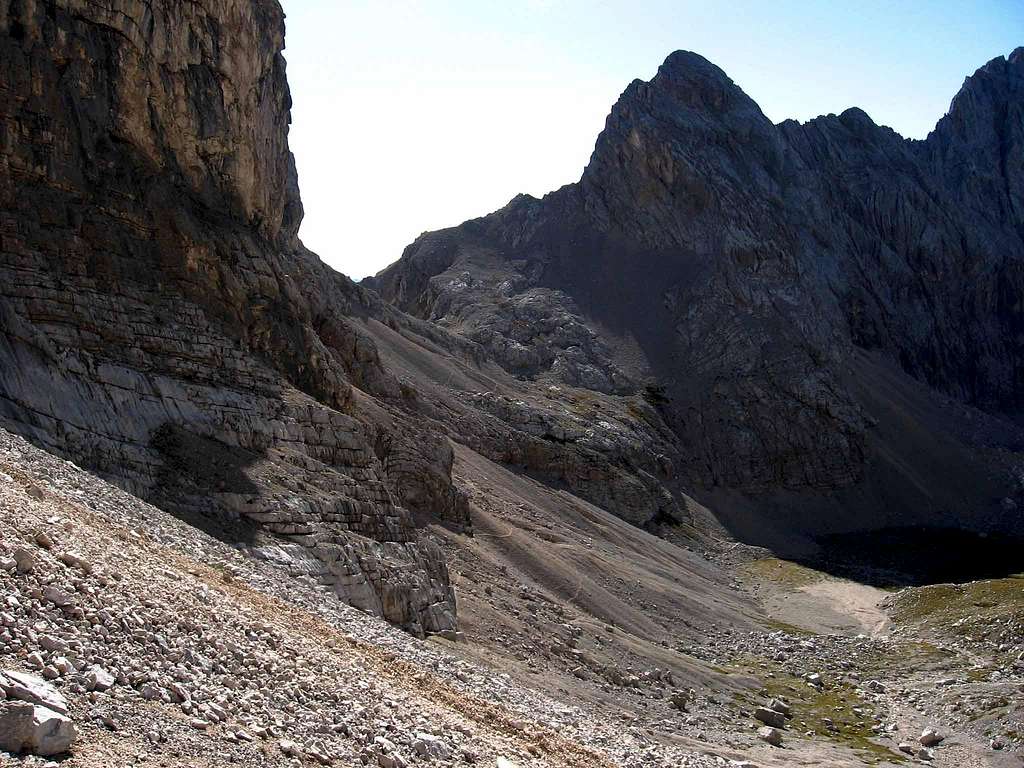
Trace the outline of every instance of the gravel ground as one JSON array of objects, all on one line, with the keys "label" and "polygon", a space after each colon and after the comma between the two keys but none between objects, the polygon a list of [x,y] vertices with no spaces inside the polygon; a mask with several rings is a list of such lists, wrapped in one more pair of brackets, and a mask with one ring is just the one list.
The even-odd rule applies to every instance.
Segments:
[{"label": "gravel ground", "polygon": [[[407,764],[495,765],[500,757],[521,766],[678,765],[722,765],[718,759],[652,744],[641,729],[589,718],[584,712],[514,684],[509,676],[470,663],[338,602],[308,579],[254,559],[6,432],[0,434],[0,556],[10,557],[18,547],[30,552],[34,565],[30,573],[0,572],[5,598],[0,650],[5,667],[45,674],[68,697],[80,737],[65,766],[158,765],[279,765],[292,763],[399,766]],[[110,673],[117,681],[107,692],[90,691],[88,675],[95,667]],[[32,765],[34,758],[6,759]]]},{"label": "gravel ground", "polygon": [[[558,685],[536,685],[538,656],[488,653],[483,631],[478,642],[421,641],[344,604],[310,579],[217,540],[60,459],[0,430],[0,666],[47,677],[68,699],[79,739],[59,766],[177,766],[366,765],[393,768],[418,765],[679,767],[895,765],[901,758],[938,765],[1011,767],[1024,765],[1021,740],[1014,737],[1024,695],[1017,620],[1008,613],[970,615],[970,636],[934,637],[904,618],[931,594],[908,589],[875,606],[864,588],[803,570],[788,581],[771,570],[749,570],[764,554],[728,545],[708,561],[728,575],[738,597],[770,606],[789,594],[789,624],[751,629],[690,615],[692,630],[674,653],[684,653],[687,670],[708,674],[683,711],[672,709],[673,685],[626,664],[652,652],[648,644],[623,657],[622,678],[608,679],[618,647],[605,641],[602,674],[560,672],[560,658],[585,659],[597,651],[598,627],[584,654],[546,653],[543,669]],[[755,710],[773,696],[788,700],[794,709],[779,748],[758,738]],[[507,591],[491,596],[474,582],[469,613],[485,620],[484,599],[510,601]],[[917,739],[927,726],[947,737],[923,760]],[[0,765],[43,766],[46,759],[0,755]],[[508,548],[515,539],[500,533],[480,546]],[[507,628],[521,651],[526,622]],[[104,674],[114,683],[105,691],[95,684]],[[570,616],[571,600],[552,616]],[[714,690],[721,679],[744,684]],[[898,750],[912,744],[913,757]]]}]

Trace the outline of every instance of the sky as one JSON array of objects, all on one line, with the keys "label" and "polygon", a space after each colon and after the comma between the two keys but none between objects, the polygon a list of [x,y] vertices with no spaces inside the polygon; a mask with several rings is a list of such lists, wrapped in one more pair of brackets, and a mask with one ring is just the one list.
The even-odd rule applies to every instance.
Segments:
[{"label": "sky", "polygon": [[924,138],[945,112],[965,77],[989,60],[1024,44],[1024,4],[1021,0],[817,2],[718,0],[281,0],[286,13],[286,61],[293,102],[290,144],[296,158],[305,215],[299,237],[329,265],[357,280],[392,263],[420,233],[452,226],[498,209],[521,191],[538,196],[579,179],[612,104],[632,79],[649,80],[670,51],[687,48],[720,66],[776,122],[789,118],[803,120],[857,106],[906,137]]}]

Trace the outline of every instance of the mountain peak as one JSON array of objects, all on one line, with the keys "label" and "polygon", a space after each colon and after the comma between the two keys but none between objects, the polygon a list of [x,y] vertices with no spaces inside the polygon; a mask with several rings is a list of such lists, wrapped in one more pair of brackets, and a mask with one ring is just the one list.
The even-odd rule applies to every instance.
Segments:
[{"label": "mountain peak", "polygon": [[700,55],[691,51],[677,50],[670,54],[659,68],[653,79],[644,85],[651,92],[669,97],[675,105],[685,108],[718,113],[726,111],[740,100],[753,104],[736,84],[718,67]]},{"label": "mountain peak", "polygon": [[658,75],[671,76],[700,74],[704,76],[720,78],[725,80],[729,79],[722,70],[704,57],[694,52],[680,49],[669,54],[659,68]]},{"label": "mountain peak", "polygon": [[1008,55],[993,58],[965,79],[962,86],[951,102],[949,110],[936,126],[935,132],[944,144],[952,140],[983,145],[990,151],[1008,141],[1010,137],[1019,135],[1019,127],[1015,122],[1014,111],[1007,112],[1006,106],[1020,103],[1024,94],[1024,47],[1019,47]]}]

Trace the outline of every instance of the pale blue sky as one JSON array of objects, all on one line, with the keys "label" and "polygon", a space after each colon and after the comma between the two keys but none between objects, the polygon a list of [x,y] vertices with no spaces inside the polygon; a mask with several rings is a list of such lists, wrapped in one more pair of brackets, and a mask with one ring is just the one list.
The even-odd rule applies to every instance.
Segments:
[{"label": "pale blue sky", "polygon": [[299,235],[333,267],[357,279],[387,266],[420,232],[451,226],[499,208],[520,191],[540,195],[579,178],[612,103],[633,78],[649,79],[671,50],[692,49],[717,64],[777,122],[790,117],[801,120],[855,106],[906,136],[923,138],[948,107],[964,78],[990,59],[1024,44],[1024,4],[1021,0],[805,2],[777,0],[759,2],[547,0],[397,0],[282,0],[287,16],[286,58],[294,105],[291,145],[296,155],[306,217]]}]

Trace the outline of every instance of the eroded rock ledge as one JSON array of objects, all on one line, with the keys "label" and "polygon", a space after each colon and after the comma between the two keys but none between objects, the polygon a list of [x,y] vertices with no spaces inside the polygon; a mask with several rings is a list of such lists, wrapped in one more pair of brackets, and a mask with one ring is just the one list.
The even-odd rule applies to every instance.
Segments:
[{"label": "eroded rock ledge", "polygon": [[467,525],[466,502],[450,482],[451,448],[442,437],[424,436],[407,422],[402,389],[381,364],[374,343],[348,319],[367,312],[368,295],[304,250],[295,236],[301,216],[294,163],[287,145],[290,101],[283,57],[283,15],[276,1],[206,0],[199,2],[69,2],[0,4],[0,422],[48,449],[81,463],[187,518],[211,526],[332,585],[340,597],[418,633],[455,630],[455,604],[444,559],[416,530],[414,511]]}]

